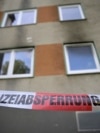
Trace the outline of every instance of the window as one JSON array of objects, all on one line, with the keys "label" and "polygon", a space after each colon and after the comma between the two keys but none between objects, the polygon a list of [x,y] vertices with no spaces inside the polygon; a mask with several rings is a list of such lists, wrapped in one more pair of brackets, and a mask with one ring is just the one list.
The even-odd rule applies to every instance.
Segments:
[{"label": "window", "polygon": [[27,48],[29,49],[20,49],[12,50],[0,51],[0,78],[15,78],[19,77],[17,78],[24,77],[32,77],[33,75],[33,59],[34,55],[33,54],[34,50],[31,48]]},{"label": "window", "polygon": [[14,26],[19,25],[23,25],[36,23],[36,18],[37,10],[35,9],[31,9],[33,10],[24,10],[20,11],[6,12],[4,15],[3,22],[2,23],[2,27]]},{"label": "window", "polygon": [[78,131],[81,132],[83,131],[84,133],[87,132],[94,132],[95,130],[95,133],[98,133],[96,131],[100,132],[100,111],[94,111],[92,112],[76,112],[77,127]]},{"label": "window", "polygon": [[93,43],[83,43],[81,44],[75,44],[65,45],[64,47],[65,57],[65,61],[68,75],[69,74],[74,74],[89,73],[95,73],[100,72],[100,65],[98,59]]},{"label": "window", "polygon": [[85,18],[85,17],[82,10],[81,5],[68,5],[66,6],[60,6],[58,7],[60,20],[63,21],[76,20],[86,19]]}]

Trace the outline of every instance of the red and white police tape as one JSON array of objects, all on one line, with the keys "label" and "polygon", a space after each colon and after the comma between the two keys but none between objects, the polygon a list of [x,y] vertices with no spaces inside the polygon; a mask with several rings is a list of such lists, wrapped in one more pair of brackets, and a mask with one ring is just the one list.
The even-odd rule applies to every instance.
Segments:
[{"label": "red and white police tape", "polygon": [[64,94],[44,93],[30,92],[26,92],[8,91],[0,91],[0,106],[16,108],[28,109],[37,110],[48,110],[71,111],[87,111],[100,110],[100,95],[90,94]]}]

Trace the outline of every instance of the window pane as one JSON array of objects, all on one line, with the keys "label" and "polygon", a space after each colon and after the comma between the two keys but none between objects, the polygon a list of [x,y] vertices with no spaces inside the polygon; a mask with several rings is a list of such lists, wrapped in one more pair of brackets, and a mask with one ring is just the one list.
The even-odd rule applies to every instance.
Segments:
[{"label": "window pane", "polygon": [[34,23],[34,11],[25,11],[24,13],[23,11],[21,22],[21,24],[30,24]]},{"label": "window pane", "polygon": [[82,18],[80,12],[80,11],[78,7],[64,7],[63,6],[62,11],[63,20],[70,20],[81,19]]},{"label": "window pane", "polygon": [[71,46],[67,47],[68,51],[68,53],[70,68],[72,70],[80,70],[95,69],[96,67],[96,66],[92,51],[92,48],[89,46],[80,46],[70,47]]},{"label": "window pane", "polygon": [[14,13],[12,14],[8,14],[5,26],[12,26],[17,25],[17,23],[19,15],[18,13]]},{"label": "window pane", "polygon": [[29,51],[24,51],[20,52],[22,51],[18,51],[15,53],[15,57],[14,68],[13,74],[23,74],[27,73],[25,74],[30,73],[31,69],[30,71],[31,67],[31,50],[27,50]]},{"label": "window pane", "polygon": [[0,53],[0,75],[6,75],[8,70],[8,68],[10,57],[10,53]]}]

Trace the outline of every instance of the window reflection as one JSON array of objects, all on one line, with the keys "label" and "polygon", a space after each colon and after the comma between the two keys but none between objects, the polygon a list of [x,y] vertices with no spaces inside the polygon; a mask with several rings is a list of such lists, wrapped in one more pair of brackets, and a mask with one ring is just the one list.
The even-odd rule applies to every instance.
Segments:
[{"label": "window reflection", "polygon": [[6,75],[8,70],[8,68],[10,57],[10,53],[0,53],[0,75]]},{"label": "window reflection", "polygon": [[14,69],[13,74],[21,74],[30,73],[31,65],[31,50],[27,51],[23,51],[21,52],[17,51],[15,54],[15,56]]}]

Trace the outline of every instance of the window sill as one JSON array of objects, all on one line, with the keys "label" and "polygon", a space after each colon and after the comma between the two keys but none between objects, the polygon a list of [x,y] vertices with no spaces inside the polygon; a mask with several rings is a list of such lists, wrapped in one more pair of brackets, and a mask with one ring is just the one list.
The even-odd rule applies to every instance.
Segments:
[{"label": "window sill", "polygon": [[36,25],[38,23],[33,23],[31,24],[25,24],[21,25],[9,26],[2,26],[4,27],[0,26],[0,28],[7,28],[20,27],[33,25]]},{"label": "window sill", "polygon": [[9,76],[0,76],[0,79],[14,79],[27,78],[33,78],[34,77],[33,74],[29,74],[25,75],[21,75]]},{"label": "window sill", "polygon": [[82,71],[78,72],[80,71],[74,72],[68,72],[68,70],[66,74],[69,75],[80,75],[93,74],[100,74],[100,70],[97,70],[93,71]]},{"label": "window sill", "polygon": [[86,18],[82,19],[72,20],[58,20],[61,22],[73,22],[82,21],[86,21],[88,19]]}]

